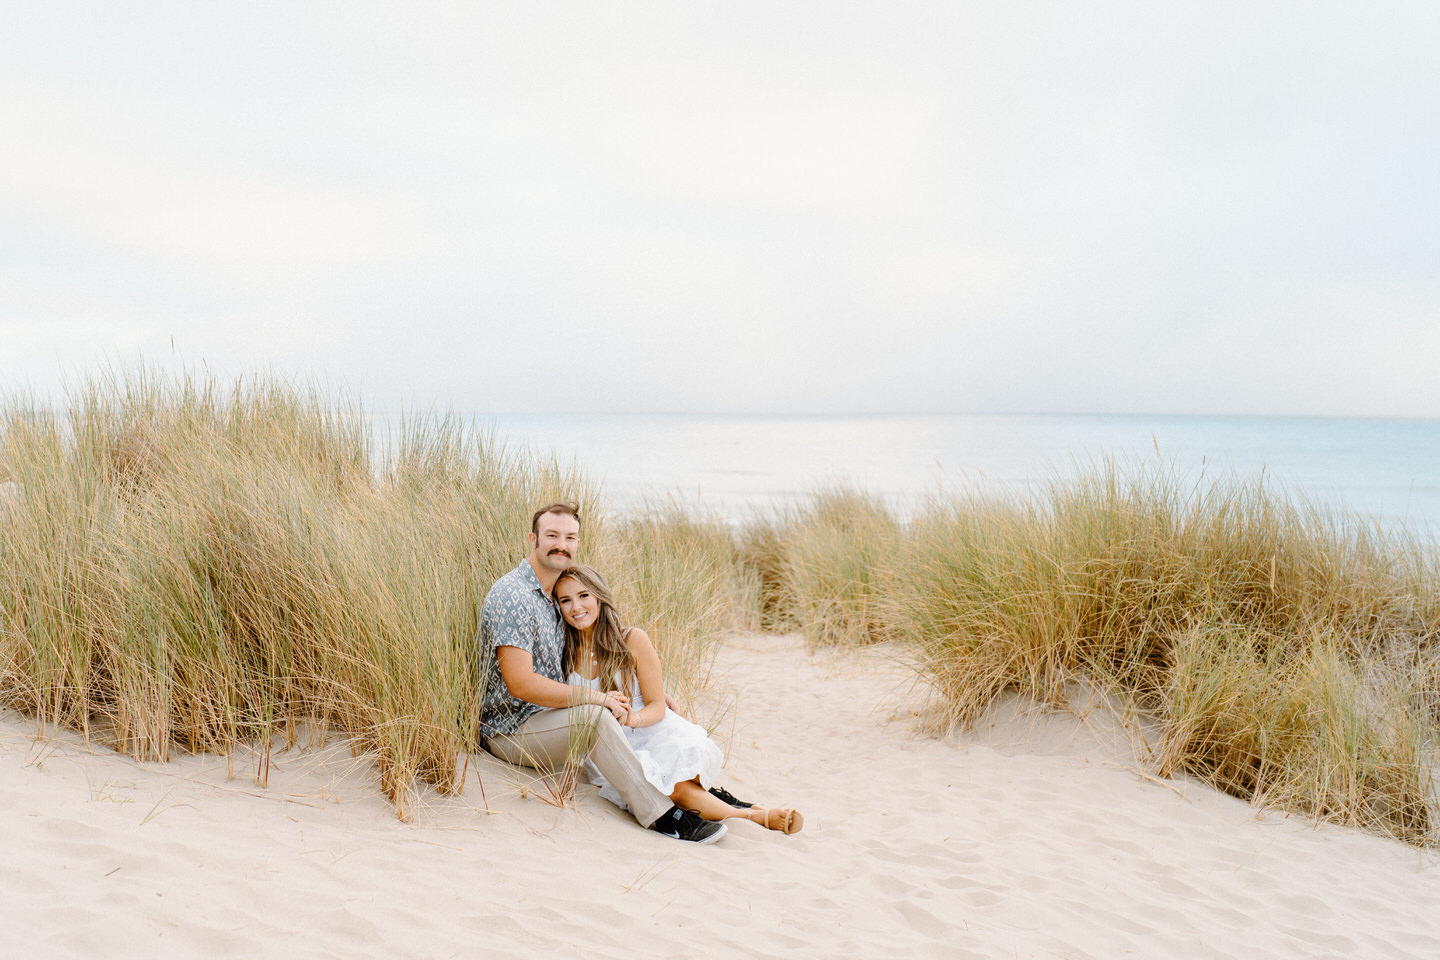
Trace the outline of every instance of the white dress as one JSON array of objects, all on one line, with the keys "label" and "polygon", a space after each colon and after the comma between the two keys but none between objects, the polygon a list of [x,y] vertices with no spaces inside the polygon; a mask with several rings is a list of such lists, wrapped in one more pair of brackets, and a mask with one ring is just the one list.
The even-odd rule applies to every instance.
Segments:
[{"label": "white dress", "polygon": [[[668,797],[678,783],[697,778],[707,790],[719,775],[723,762],[721,750],[708,736],[704,728],[667,709],[665,716],[655,724],[639,727],[622,727],[641,765],[646,780]],[[586,769],[590,782],[600,788],[600,795],[623,809],[628,809],[622,798],[591,763],[587,760]],[[587,679],[572,671],[567,679],[570,684],[600,689],[599,678]],[[637,679],[632,676],[632,709],[639,710],[644,706]]]}]

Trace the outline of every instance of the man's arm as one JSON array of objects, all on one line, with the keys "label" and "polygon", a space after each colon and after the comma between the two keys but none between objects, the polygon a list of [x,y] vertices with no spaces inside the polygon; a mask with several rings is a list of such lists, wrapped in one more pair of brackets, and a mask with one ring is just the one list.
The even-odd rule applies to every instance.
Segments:
[{"label": "man's arm", "polygon": [[592,703],[607,707],[623,725],[627,722],[630,714],[628,698],[618,694],[604,694],[591,688],[561,683],[538,674],[533,670],[533,657],[529,651],[519,647],[502,645],[496,648],[496,655],[502,677],[511,696],[543,707],[562,708]]}]

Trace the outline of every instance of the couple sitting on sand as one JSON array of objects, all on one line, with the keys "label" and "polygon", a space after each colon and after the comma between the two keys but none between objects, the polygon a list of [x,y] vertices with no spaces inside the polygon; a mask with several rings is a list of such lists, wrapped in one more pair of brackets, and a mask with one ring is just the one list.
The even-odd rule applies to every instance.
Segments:
[{"label": "couple sitting on sand", "polygon": [[647,634],[637,627],[624,627],[608,587],[592,568],[574,563],[580,535],[580,517],[574,503],[554,503],[533,514],[529,556],[492,586],[483,603],[480,630],[482,651],[493,651],[484,680],[480,727],[485,749],[508,762],[548,769],[560,768],[574,756],[577,743],[587,756],[591,778],[606,798],[629,810],[641,824],[671,837],[699,843],[715,842],[726,832],[725,819],[743,818],[786,833],[798,832],[804,820],[796,810],[753,806],[712,785],[723,760],[719,749],[699,726],[681,717],[664,691],[660,660]]}]

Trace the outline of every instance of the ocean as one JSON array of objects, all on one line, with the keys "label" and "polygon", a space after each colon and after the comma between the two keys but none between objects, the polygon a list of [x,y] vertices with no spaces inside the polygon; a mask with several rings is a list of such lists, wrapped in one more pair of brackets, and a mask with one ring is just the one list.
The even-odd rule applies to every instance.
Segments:
[{"label": "ocean", "polygon": [[1361,514],[1390,529],[1400,526],[1429,537],[1440,531],[1440,420],[1114,415],[939,415],[801,416],[509,414],[475,416],[475,425],[492,431],[506,446],[574,462],[601,484],[608,504],[623,511],[671,499],[724,517],[739,518],[793,502],[828,484],[846,483],[881,496],[903,512],[934,493],[1030,494],[1109,458],[1128,470],[1164,466],[1187,478],[1261,479],[1284,494]]}]

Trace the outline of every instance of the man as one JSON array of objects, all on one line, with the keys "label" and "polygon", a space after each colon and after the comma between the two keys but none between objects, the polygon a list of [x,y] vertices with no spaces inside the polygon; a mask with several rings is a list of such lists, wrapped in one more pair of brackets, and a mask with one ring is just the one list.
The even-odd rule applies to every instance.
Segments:
[{"label": "man", "polygon": [[563,660],[565,638],[563,620],[550,594],[562,571],[575,559],[580,533],[580,518],[576,504],[565,502],[544,506],[533,515],[527,557],[492,586],[482,606],[480,634],[481,650],[491,651],[484,680],[480,727],[484,745],[490,753],[512,763],[552,770],[564,764],[577,742],[643,825],[675,838],[700,843],[714,842],[725,833],[725,826],[681,809],[645,779],[642,768],[620,725],[630,717],[628,697],[567,684]]}]

